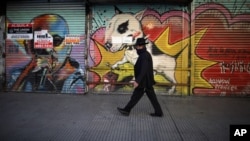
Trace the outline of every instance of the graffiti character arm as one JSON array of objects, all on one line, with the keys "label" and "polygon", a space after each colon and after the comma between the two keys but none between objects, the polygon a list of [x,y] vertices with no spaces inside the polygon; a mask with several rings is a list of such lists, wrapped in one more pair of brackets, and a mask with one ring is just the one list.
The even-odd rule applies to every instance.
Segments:
[{"label": "graffiti character arm", "polygon": [[128,60],[125,55],[122,60],[118,61],[113,65],[112,64],[112,69],[119,69],[119,65],[121,65],[129,61]]}]

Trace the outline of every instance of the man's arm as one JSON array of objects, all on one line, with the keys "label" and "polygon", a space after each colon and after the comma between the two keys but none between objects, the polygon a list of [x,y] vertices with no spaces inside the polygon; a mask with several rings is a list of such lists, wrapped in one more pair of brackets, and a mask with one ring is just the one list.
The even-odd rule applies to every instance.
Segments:
[{"label": "man's arm", "polygon": [[135,80],[139,85],[140,83],[144,77],[145,77],[148,70],[149,63],[148,62],[147,56],[143,56],[141,60],[141,62],[140,66],[141,64],[140,68],[141,66],[140,71],[138,74],[138,75]]}]

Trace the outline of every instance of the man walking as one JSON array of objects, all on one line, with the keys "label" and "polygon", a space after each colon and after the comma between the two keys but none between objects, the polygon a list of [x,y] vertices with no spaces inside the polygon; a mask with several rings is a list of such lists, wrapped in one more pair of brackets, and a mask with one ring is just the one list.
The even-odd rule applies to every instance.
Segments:
[{"label": "man walking", "polygon": [[134,90],[129,102],[127,104],[124,108],[120,108],[120,107],[117,108],[120,113],[127,116],[129,115],[131,110],[139,101],[142,97],[145,91],[155,111],[154,110],[154,113],[149,114],[154,117],[162,117],[163,113],[160,105],[157,99],[153,86],[155,83],[153,72],[153,64],[152,57],[146,48],[146,43],[147,45],[146,39],[142,38],[138,38],[135,44],[136,51],[139,56],[135,65],[134,66],[134,71],[135,81],[133,82],[134,88]]}]

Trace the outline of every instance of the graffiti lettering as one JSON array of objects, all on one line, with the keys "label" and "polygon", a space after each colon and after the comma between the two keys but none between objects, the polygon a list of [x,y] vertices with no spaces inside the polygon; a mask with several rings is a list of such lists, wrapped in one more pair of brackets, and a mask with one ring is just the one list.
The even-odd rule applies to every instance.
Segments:
[{"label": "graffiti lettering", "polygon": [[[233,55],[231,55],[230,54],[230,58],[235,59],[249,59],[250,57],[249,55],[239,55],[236,53]],[[209,54],[209,57],[214,58],[218,58],[216,59],[223,58],[221,59],[225,58],[228,58],[229,56],[229,55],[224,53],[222,54]]]},{"label": "graffiti lettering", "polygon": [[230,84],[230,78],[226,80],[226,79],[217,78],[215,79],[210,78],[209,81],[210,84]]},{"label": "graffiti lettering", "polygon": [[226,92],[224,91],[223,90],[220,94],[220,96],[226,96]]},{"label": "graffiti lettering", "polygon": [[215,89],[218,89],[228,91],[233,91],[237,90],[237,86],[233,85],[230,85],[230,78],[228,79],[216,78],[214,79],[210,78],[209,81],[209,83],[214,85]]},{"label": "graffiti lettering", "polygon": [[243,62],[245,61],[240,61],[234,60],[236,61],[233,61],[229,63],[225,63],[224,61],[220,63],[221,73],[231,72],[229,73],[238,72],[236,71],[241,72],[248,72],[249,74],[250,70],[250,62],[246,63]]},{"label": "graffiti lettering", "polygon": [[219,48],[219,49],[215,47],[208,47],[207,54],[208,52],[210,57],[214,57],[219,58],[228,57],[228,55],[232,55],[230,57],[237,59],[242,58],[240,59],[247,58],[250,56],[247,54],[250,54],[250,50],[248,49],[237,49],[233,48],[235,49],[225,48]]},{"label": "graffiti lettering", "polygon": [[250,92],[250,83],[248,83],[246,87],[242,90],[241,94],[249,94]]},{"label": "graffiti lettering", "polygon": [[217,89],[229,91],[233,91],[237,90],[237,86],[233,85],[225,85],[215,84],[214,87],[215,85],[215,89]]},{"label": "graffiti lettering", "polygon": [[207,53],[217,53],[218,51],[218,49],[214,47],[209,47],[207,51]]}]

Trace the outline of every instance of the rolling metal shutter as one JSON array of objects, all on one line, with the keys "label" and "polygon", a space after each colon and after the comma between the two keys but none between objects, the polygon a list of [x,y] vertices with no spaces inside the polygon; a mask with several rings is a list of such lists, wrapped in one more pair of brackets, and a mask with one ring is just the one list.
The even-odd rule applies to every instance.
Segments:
[{"label": "rolling metal shutter", "polygon": [[5,77],[5,37],[4,39],[5,31],[5,16],[0,16],[0,91],[4,91],[5,87],[4,89]]},{"label": "rolling metal shutter", "polygon": [[[6,23],[18,23],[16,24],[25,23],[32,23],[33,25],[33,30],[40,30],[35,28],[50,28],[57,29],[57,31],[48,31],[51,35],[53,34],[53,44],[54,48],[57,41],[59,43],[58,47],[65,43],[65,36],[68,35],[76,37],[80,39],[76,45],[69,45],[72,47],[67,47],[67,50],[63,47],[54,52],[56,54],[54,56],[46,54],[44,55],[43,53],[39,54],[36,52],[35,56],[37,60],[40,56],[42,61],[46,60],[41,57],[46,57],[49,59],[56,59],[61,62],[65,59],[72,65],[79,66],[83,67],[83,71],[85,72],[85,59],[85,34],[85,4],[82,2],[52,2],[48,3],[36,2],[9,2],[7,5],[7,19]],[[48,76],[43,74],[34,73],[30,76],[26,76],[33,72],[35,66],[30,65],[32,57],[25,49],[24,42],[26,42],[22,39],[6,39],[6,45],[7,55],[6,59],[7,81],[8,86],[7,87],[9,91],[27,91],[34,92],[43,91],[63,93],[84,93],[86,85],[82,84],[81,88],[77,88],[74,90],[69,91],[68,88],[71,87],[72,89],[72,83],[65,80],[66,74],[70,74],[69,72],[73,70],[67,64],[63,67],[55,69],[54,76],[52,76],[59,79],[53,79],[53,84],[46,78],[42,78]],[[28,79],[26,78],[34,80],[32,84],[27,84],[24,79]],[[40,21],[39,26],[33,23],[38,22]],[[19,79],[17,78],[23,75],[23,79]],[[65,72],[61,71],[62,68],[64,68]],[[44,81],[48,81],[48,85],[44,82]],[[75,77],[80,74],[75,74],[74,78]],[[40,86],[45,87],[40,89],[39,88]],[[58,74],[59,70],[60,72],[60,77]],[[31,88],[29,85],[35,86]],[[17,87],[13,88],[13,85]],[[44,85],[40,83],[45,83]],[[68,54],[68,57],[65,56]]]},{"label": "rolling metal shutter", "polygon": [[[129,46],[118,49],[114,45],[112,49],[104,46],[107,45],[107,41],[112,38],[115,42],[119,43],[123,37],[137,36],[133,31],[139,31],[135,33],[142,33],[144,37],[148,36],[152,49],[152,53],[155,57],[154,64],[159,64],[154,69],[158,72],[155,76],[157,83],[155,89],[158,94],[169,95],[167,94],[185,95],[189,95],[189,38],[189,17],[187,13],[188,12],[186,7],[182,5],[154,4],[125,4],[121,5],[93,5],[92,12],[90,35],[90,42],[88,63],[91,68],[88,77],[88,81],[90,85],[90,89],[92,92],[103,93],[130,93],[133,89],[129,83],[133,78],[133,65],[130,61],[119,65],[120,70],[116,69],[111,69],[110,67],[125,57],[125,50],[132,46]],[[128,14],[117,18],[115,16],[120,12]],[[136,53],[130,56],[130,59],[137,55]],[[166,56],[162,58],[158,58],[160,54]],[[115,18],[112,24],[110,24],[114,16]],[[105,37],[107,35],[107,39],[105,42]],[[135,16],[137,20],[133,20]],[[106,29],[110,27],[111,30]]]},{"label": "rolling metal shutter", "polygon": [[250,93],[249,82],[249,59],[250,61],[249,54],[250,52],[249,47],[250,43],[249,36],[250,38],[249,21],[250,23],[249,9],[247,6],[246,1],[232,1],[213,3],[198,0],[193,2],[194,6],[193,17],[193,31],[196,33],[192,48],[192,54],[192,92],[196,95],[214,95],[218,96],[239,95],[245,95]]}]

